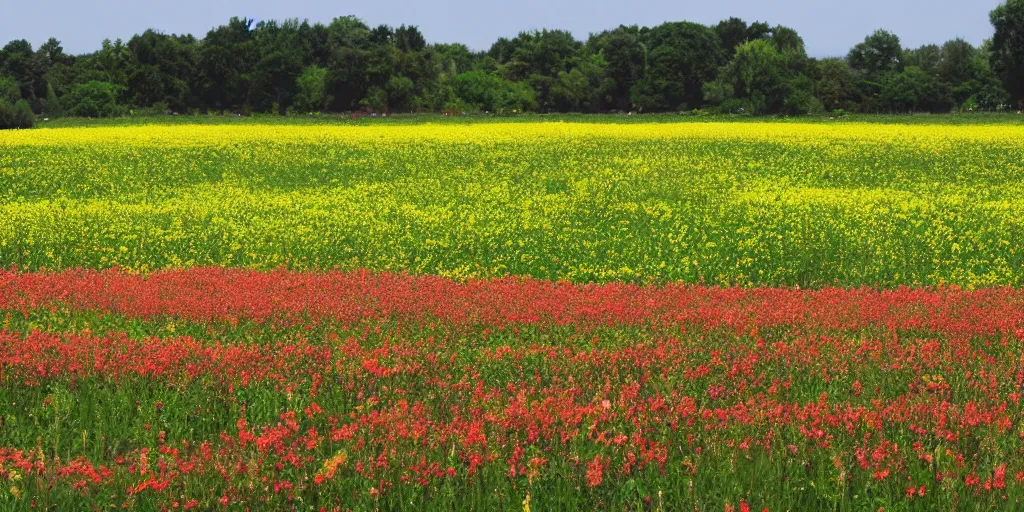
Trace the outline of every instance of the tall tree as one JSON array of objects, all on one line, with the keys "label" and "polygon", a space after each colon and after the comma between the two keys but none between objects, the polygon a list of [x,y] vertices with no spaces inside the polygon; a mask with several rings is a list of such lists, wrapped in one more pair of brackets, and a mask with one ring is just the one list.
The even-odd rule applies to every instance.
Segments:
[{"label": "tall tree", "polygon": [[593,54],[602,54],[605,62],[605,72],[610,84],[610,98],[609,107],[619,110],[628,110],[631,106],[630,91],[643,77],[647,59],[647,48],[641,40],[639,28],[635,26],[621,26],[615,29],[591,36],[587,43],[588,50]]},{"label": "tall tree", "polygon": [[915,66],[920,68],[926,72],[933,75],[938,74],[940,62],[942,61],[942,50],[937,44],[927,44],[916,49],[904,50],[903,55],[904,66]]},{"label": "tall tree", "polygon": [[643,39],[649,50],[644,78],[634,88],[634,100],[648,110],[671,110],[687,108],[700,108],[703,103],[703,85],[715,79],[717,68],[722,52],[721,44],[715,31],[705,26],[687,22],[673,22],[652,28]]},{"label": "tall tree", "polygon": [[152,30],[148,30],[142,34],[135,36],[126,44],[133,58],[132,64],[127,72],[125,94],[127,103],[144,109],[159,103],[166,103],[169,108],[180,112],[196,104],[196,99],[192,97],[192,87],[196,80],[198,60],[198,42],[191,36],[182,36],[166,35]]},{"label": "tall tree", "polygon": [[416,26],[410,26],[402,25],[394,31],[395,44],[402,52],[418,52],[426,49],[426,40],[422,34]]},{"label": "tall tree", "polygon": [[876,81],[885,73],[902,71],[902,49],[899,38],[895,34],[879,29],[852,48],[847,56],[847,60],[852,68],[863,72],[868,80]]},{"label": "tall tree", "polygon": [[925,111],[930,112],[948,112],[953,105],[949,96],[949,88],[934,76],[930,75],[920,68],[911,66],[899,73],[893,72],[884,75],[881,87],[881,98],[887,103],[890,110],[897,112]]},{"label": "tall tree", "polygon": [[748,25],[743,19],[732,17],[717,24],[715,30],[719,37],[725,59],[731,59],[735,52],[736,47],[748,41],[749,33],[749,29]]},{"label": "tall tree", "polygon": [[253,68],[258,58],[257,48],[253,40],[253,20],[235,17],[231,19],[227,25],[218,27],[209,32],[203,42],[199,55],[199,70],[202,86],[201,96],[209,107],[226,110],[234,109],[243,110],[250,108],[252,77]]},{"label": "tall tree", "polygon": [[32,102],[45,93],[45,79],[46,69],[45,62],[34,52],[31,44],[24,40],[16,40],[10,42],[0,50],[0,75],[6,75],[14,79],[18,84],[22,96]]},{"label": "tall tree", "polygon": [[1024,0],[1008,0],[990,12],[990,20],[995,30],[991,45],[991,60],[992,68],[1003,80],[1006,89],[1010,94],[1012,102],[1020,102],[1017,106],[1024,105]]},{"label": "tall tree", "polygon": [[855,74],[844,59],[831,58],[818,61],[818,73],[819,78],[815,86],[815,92],[825,108],[829,110],[835,110],[839,109],[853,111],[857,110],[860,97],[859,83]]}]

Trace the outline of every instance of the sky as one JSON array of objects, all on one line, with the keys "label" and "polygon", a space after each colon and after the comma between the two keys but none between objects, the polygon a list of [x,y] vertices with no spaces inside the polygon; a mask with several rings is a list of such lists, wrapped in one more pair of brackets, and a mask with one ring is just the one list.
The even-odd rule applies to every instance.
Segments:
[{"label": "sky", "polygon": [[667,21],[691,21],[710,25],[731,16],[793,27],[804,38],[808,52],[813,57],[841,56],[875,29],[882,28],[896,33],[907,48],[961,37],[976,46],[993,34],[987,14],[1003,0],[673,0],[380,0],[350,1],[312,0],[48,0],[40,13],[40,4],[15,0],[0,0],[0,45],[15,39],[28,39],[35,47],[55,36],[69,53],[86,53],[98,49],[105,38],[126,40],[150,27],[166,33],[190,33],[199,37],[236,15],[258,20],[296,18],[327,23],[334,17],[353,14],[371,25],[418,25],[429,43],[463,42],[474,50],[485,50],[499,37],[513,37],[521,31],[543,28],[557,28],[571,31],[577,39],[585,40],[589,34],[623,24],[652,26]]}]

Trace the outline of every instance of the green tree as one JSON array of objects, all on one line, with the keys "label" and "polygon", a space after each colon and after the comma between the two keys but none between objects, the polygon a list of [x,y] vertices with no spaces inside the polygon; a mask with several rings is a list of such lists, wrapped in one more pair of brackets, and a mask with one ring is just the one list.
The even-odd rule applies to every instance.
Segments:
[{"label": "green tree", "polygon": [[389,78],[384,88],[387,94],[388,106],[389,111],[397,111],[399,112],[408,111],[412,99],[414,95],[415,86],[412,80],[405,76],[397,75]]},{"label": "green tree", "polygon": [[50,84],[47,84],[47,90],[45,100],[42,111],[45,116],[49,118],[55,118],[60,117],[63,113],[63,109],[61,103],[56,94],[53,88]]},{"label": "green tree", "polygon": [[815,86],[816,95],[822,103],[825,109],[832,110],[840,109],[850,111],[857,111],[861,94],[859,88],[859,82],[854,72],[844,59],[831,58],[818,61],[818,73],[819,78]]},{"label": "green tree", "polygon": [[771,29],[770,34],[768,38],[780,53],[790,53],[798,55],[806,56],[805,44],[803,40],[794,29],[780,25]]},{"label": "green tree", "polygon": [[644,76],[634,88],[634,99],[647,110],[670,110],[700,108],[703,103],[703,85],[715,79],[718,64],[722,53],[721,44],[715,31],[703,25],[685,22],[663,24],[650,30],[644,39],[649,52]]},{"label": "green tree", "polygon": [[63,99],[64,107],[68,115],[82,117],[110,117],[119,115],[124,111],[118,103],[118,99],[121,87],[108,82],[91,81],[83,84],[76,84]]},{"label": "green tree", "polygon": [[930,112],[948,112],[953,105],[949,95],[948,87],[937,79],[920,68],[911,66],[898,73],[894,72],[886,74],[882,79],[881,88],[881,96],[892,111],[901,112],[925,111]]},{"label": "green tree", "polygon": [[544,30],[523,32],[511,40],[499,40],[491,49],[489,53],[496,59],[499,65],[498,72],[504,79],[515,82],[526,82],[533,88],[538,108],[543,111],[557,110],[558,106],[554,94],[554,88],[560,73],[570,71],[577,64],[582,44],[565,30]]},{"label": "green tree", "polygon": [[131,63],[126,72],[123,95],[127,103],[142,108],[147,108],[157,104],[166,104],[174,111],[184,111],[197,104],[193,95],[192,86],[197,80],[198,56],[198,43],[192,36],[175,36],[163,34],[152,30],[148,30],[142,34],[132,37],[126,45],[131,55]]},{"label": "green tree", "polygon": [[353,16],[335,18],[328,27],[328,45],[330,54],[327,64],[326,91],[331,100],[330,109],[336,111],[356,110],[370,86],[368,72],[371,31],[365,23]]},{"label": "green tree", "polygon": [[298,91],[293,105],[295,109],[301,112],[318,112],[324,110],[330,102],[330,98],[326,95],[326,85],[327,69],[315,66],[309,66],[303,70],[302,74],[298,77],[296,86]]},{"label": "green tree", "polygon": [[399,50],[406,52],[418,52],[426,49],[426,40],[422,34],[416,26],[409,26],[403,25],[394,30],[394,41]]},{"label": "green tree", "polygon": [[235,17],[231,19],[227,25],[215,28],[207,33],[198,55],[198,70],[201,86],[200,97],[207,106],[220,110],[233,110],[245,111],[251,108],[252,75],[254,67],[259,57],[256,44],[253,39],[253,20]]},{"label": "green tree", "polygon": [[941,80],[952,86],[954,86],[977,79],[979,74],[978,62],[975,58],[977,51],[970,43],[958,38],[947,42],[941,47],[941,58],[935,70]]},{"label": "green tree", "polygon": [[903,54],[903,62],[905,66],[915,66],[920,68],[929,74],[935,75],[939,73],[939,66],[942,60],[942,50],[938,45],[932,44],[928,44],[912,50],[905,50]]},{"label": "green tree", "polygon": [[119,38],[112,43],[109,39],[103,41],[101,49],[82,62],[88,67],[87,81],[101,81],[122,86],[122,90],[127,90],[123,87],[127,82],[128,73],[133,63],[133,56],[130,49]]},{"label": "green tree", "polygon": [[782,74],[784,67],[784,57],[769,40],[760,39],[745,43],[737,47],[734,57],[721,71],[715,82],[705,88],[705,93],[709,99],[724,103],[730,99],[742,100],[745,111],[755,114],[765,114],[782,112],[786,95],[785,78]]},{"label": "green tree", "polygon": [[472,71],[455,76],[453,82],[454,90],[458,99],[474,108],[494,112],[500,112],[520,111],[535,108],[536,100],[532,88],[522,82],[513,82],[483,71]]},{"label": "green tree", "polygon": [[453,76],[470,70],[473,65],[474,57],[465,44],[436,44],[431,46],[434,56],[434,62],[437,67],[436,71],[438,74],[443,73]]},{"label": "green tree", "polygon": [[554,96],[560,110],[572,112],[598,112],[610,101],[610,94],[614,89],[615,85],[614,81],[606,76],[607,64],[602,54],[586,55],[570,72],[560,72],[553,91]]},{"label": "green tree", "polygon": [[279,110],[276,114],[283,114],[292,103],[297,92],[297,80],[303,70],[301,57],[298,53],[286,51],[275,51],[261,57],[254,67],[252,75],[252,94],[250,103],[257,111],[270,111],[273,105],[277,105]]},{"label": "green tree", "polygon": [[367,92],[366,96],[360,100],[360,106],[366,107],[374,111],[386,111],[388,106],[388,100],[387,93],[382,87],[372,86]]},{"label": "green tree", "polygon": [[10,42],[0,50],[0,76],[9,76],[18,84],[20,91],[20,96],[33,101],[38,97],[45,93],[44,77],[46,73],[46,65],[33,50],[31,44],[24,40],[16,40]]},{"label": "green tree", "polygon": [[587,43],[587,49],[592,54],[601,54],[605,62],[605,75],[609,81],[610,89],[608,93],[610,97],[608,106],[618,110],[627,110],[632,106],[631,91],[637,83],[643,76],[647,59],[647,49],[640,37],[639,28],[635,26],[628,27],[621,26],[616,29],[591,36]]},{"label": "green tree", "polygon": [[899,39],[896,35],[884,30],[879,29],[852,48],[847,57],[847,61],[853,69],[863,72],[868,80],[875,81],[884,73],[902,71],[902,47]]},{"label": "green tree", "polygon": [[737,47],[747,42],[749,35],[749,28],[746,22],[739,18],[733,17],[722,21],[714,28],[719,38],[725,60],[731,59],[734,54]]},{"label": "green tree", "polygon": [[991,45],[991,66],[993,70],[1003,81],[1006,90],[1010,95],[1013,102],[1024,102],[1024,0],[1008,0],[990,12],[990,20],[995,30]]},{"label": "green tree", "polygon": [[12,106],[15,103],[21,99],[21,92],[17,82],[14,79],[0,75],[0,101],[4,101]]},{"label": "green tree", "polygon": [[484,71],[471,71],[454,76],[453,85],[456,96],[462,101],[476,109],[494,111],[500,103],[500,95],[505,87],[504,80],[500,77]]},{"label": "green tree", "polygon": [[13,105],[5,100],[0,98],[0,129],[25,129],[33,127],[36,121],[35,117],[28,102],[23,99],[18,101]]}]

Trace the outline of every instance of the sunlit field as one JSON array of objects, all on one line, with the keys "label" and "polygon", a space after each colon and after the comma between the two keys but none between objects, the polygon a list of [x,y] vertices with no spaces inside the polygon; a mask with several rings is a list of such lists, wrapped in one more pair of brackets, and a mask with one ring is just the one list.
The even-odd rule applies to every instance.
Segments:
[{"label": "sunlit field", "polygon": [[496,123],[471,125],[351,126],[149,126],[38,130],[1,133],[0,266],[19,269],[118,268],[132,272],[195,266],[236,266],[258,269],[356,269],[438,275],[459,279],[515,275],[574,282],[674,282],[750,286],[1020,285],[1024,275],[1019,241],[1024,239],[1024,126],[731,123],[647,124]]},{"label": "sunlit field", "polygon": [[1024,291],[1024,125],[826,122],[576,122],[241,123],[63,127],[0,133],[0,510],[515,510],[760,511],[815,510],[1013,510],[1024,506]]}]

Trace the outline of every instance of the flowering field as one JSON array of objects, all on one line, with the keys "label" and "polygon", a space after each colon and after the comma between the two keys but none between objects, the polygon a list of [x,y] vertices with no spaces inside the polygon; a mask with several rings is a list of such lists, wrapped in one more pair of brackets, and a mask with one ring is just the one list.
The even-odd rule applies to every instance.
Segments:
[{"label": "flowering field", "polygon": [[965,287],[1024,284],[1024,188],[1024,125],[991,126],[743,123],[622,124],[512,123],[504,124],[380,126],[143,126],[23,131],[0,133],[0,269],[120,268],[133,271],[200,266],[391,271],[459,278],[517,275],[575,282],[676,282],[752,286],[876,286],[955,284]]},{"label": "flowering field", "polygon": [[988,291],[723,289],[675,285],[656,287],[616,284],[582,286],[516,279],[456,283],[441,278],[357,273],[255,273],[246,270],[192,269],[138,276],[111,271],[0,275],[2,393],[6,407],[0,457],[11,503],[30,496],[42,510],[56,504],[199,508],[242,503],[255,508],[497,508],[718,509],[726,507],[786,510],[909,508],[944,509],[1016,505],[1024,494],[1024,455],[1020,411],[1024,333],[1024,293],[1006,289]]},{"label": "flowering field", "polygon": [[1012,510],[1024,506],[1024,254],[1024,126],[520,123],[373,127],[315,126],[145,126],[0,132],[0,431],[0,510],[558,510],[717,511],[856,510]]}]

